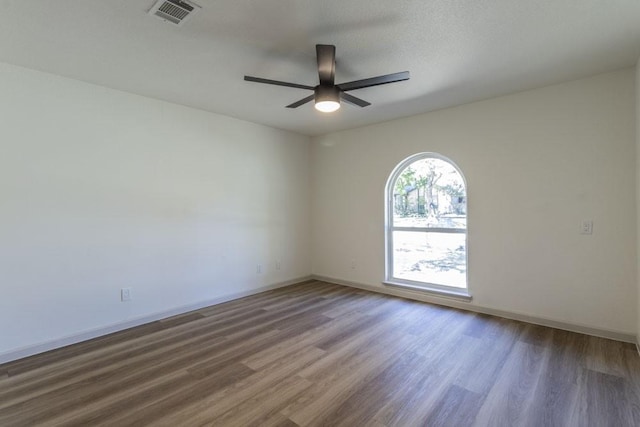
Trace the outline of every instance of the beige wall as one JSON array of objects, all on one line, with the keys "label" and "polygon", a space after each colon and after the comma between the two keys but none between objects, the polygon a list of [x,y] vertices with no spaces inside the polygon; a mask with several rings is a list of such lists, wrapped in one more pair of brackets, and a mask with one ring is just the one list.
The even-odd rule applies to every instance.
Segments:
[{"label": "beige wall", "polygon": [[[469,281],[474,305],[628,334],[640,332],[637,247],[636,187],[636,151],[640,156],[640,113],[640,83],[640,71],[630,69],[312,139],[309,151],[309,138],[229,118],[0,63],[0,110],[3,132],[0,142],[0,291],[0,357],[30,347],[175,309],[314,274],[379,287],[384,273],[383,192],[386,179],[396,164],[415,152],[434,151],[453,159],[462,169],[469,184]],[[579,235],[579,226],[582,219],[594,220],[594,235]],[[133,301],[119,302],[120,287],[133,288]],[[263,274],[256,274],[256,264],[262,265]]]},{"label": "beige wall", "polygon": [[637,249],[638,253],[638,258],[637,265],[638,271],[637,276],[638,284],[637,295],[638,293],[637,307],[638,313],[636,335],[638,344],[640,347],[640,60],[639,58],[636,68],[636,79],[635,83],[636,95],[636,107],[635,111],[636,125],[636,169],[637,179],[636,183],[637,199],[636,213],[638,222],[637,226],[638,238],[638,245]]},{"label": "beige wall", "polygon": [[[25,348],[150,315],[310,275],[309,172],[309,138],[262,126],[5,64],[0,64],[0,115],[3,124],[0,145],[0,294],[0,356]],[[120,287],[132,287],[133,301],[120,303]],[[262,274],[256,274],[256,265],[262,265]]]},{"label": "beige wall", "polygon": [[[417,152],[437,152],[450,158],[464,171],[468,184],[469,236],[469,283],[474,305],[620,333],[635,334],[637,329],[636,236],[635,119],[634,68],[453,108],[314,138],[312,148],[313,274],[381,288],[384,273],[383,192],[388,175],[399,162]],[[595,227],[592,236],[579,234],[581,220],[592,219]]]}]

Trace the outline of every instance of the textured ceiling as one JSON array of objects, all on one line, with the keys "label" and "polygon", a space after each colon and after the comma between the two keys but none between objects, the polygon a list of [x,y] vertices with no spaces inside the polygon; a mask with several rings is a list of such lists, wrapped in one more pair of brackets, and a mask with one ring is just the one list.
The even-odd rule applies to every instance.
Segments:
[{"label": "textured ceiling", "polygon": [[[640,56],[640,0],[399,0],[195,0],[203,9],[181,28],[167,24],[147,14],[155,0],[4,0],[0,23],[0,61],[15,64],[300,133],[314,135],[351,128],[577,78],[633,65]],[[331,115],[314,111],[312,102],[292,111],[283,107],[309,94],[304,90],[244,82],[244,74],[314,86],[317,82],[315,43],[337,45],[336,83],[407,70],[412,74],[408,81],[351,92],[374,105],[364,108],[347,105]]]}]

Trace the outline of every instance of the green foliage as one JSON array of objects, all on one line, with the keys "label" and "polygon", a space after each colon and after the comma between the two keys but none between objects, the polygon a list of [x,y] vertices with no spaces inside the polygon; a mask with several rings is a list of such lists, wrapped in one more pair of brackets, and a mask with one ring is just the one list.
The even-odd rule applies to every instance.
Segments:
[{"label": "green foliage", "polygon": [[406,195],[410,189],[414,186],[415,182],[415,175],[416,173],[410,165],[403,172],[396,181],[394,194]]},{"label": "green foliage", "polygon": [[443,191],[448,195],[454,197],[464,196],[465,194],[464,187],[459,183],[452,183],[454,184],[449,184],[439,187],[439,189]]},{"label": "green foliage", "polygon": [[[463,184],[459,182],[448,182],[439,184],[444,174],[442,165],[438,166],[438,160],[432,160],[430,159],[414,167],[417,162],[407,167],[396,180],[394,188],[395,202],[395,208],[397,213],[403,216],[413,215],[422,216],[438,216],[437,195],[443,193],[453,198],[464,196],[465,193]],[[415,198],[410,202],[410,193],[415,192]]]}]

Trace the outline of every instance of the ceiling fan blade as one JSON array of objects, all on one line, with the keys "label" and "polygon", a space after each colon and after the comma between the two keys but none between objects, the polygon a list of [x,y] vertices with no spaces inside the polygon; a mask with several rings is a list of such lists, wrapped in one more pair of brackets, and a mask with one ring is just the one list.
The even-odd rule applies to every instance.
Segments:
[{"label": "ceiling fan blade", "polygon": [[316,46],[318,69],[320,85],[325,86],[333,86],[335,79],[335,51],[336,49],[334,45],[322,45],[318,44]]},{"label": "ceiling fan blade", "polygon": [[298,101],[286,106],[286,108],[296,108],[313,100],[314,100],[315,96],[315,94],[313,94]]},{"label": "ceiling fan blade", "polygon": [[345,102],[356,105],[361,107],[365,107],[370,105],[372,104],[368,102],[356,97],[346,93],[342,92],[341,92],[340,96]]},{"label": "ceiling fan blade", "polygon": [[244,75],[244,80],[253,82],[269,84],[302,89],[314,90],[314,87],[310,86],[293,83],[279,81],[266,79],[257,77],[248,76]]},{"label": "ceiling fan blade", "polygon": [[380,85],[401,81],[408,80],[410,77],[409,71],[402,72],[385,75],[349,82],[343,83],[336,85],[343,91],[347,91]]}]

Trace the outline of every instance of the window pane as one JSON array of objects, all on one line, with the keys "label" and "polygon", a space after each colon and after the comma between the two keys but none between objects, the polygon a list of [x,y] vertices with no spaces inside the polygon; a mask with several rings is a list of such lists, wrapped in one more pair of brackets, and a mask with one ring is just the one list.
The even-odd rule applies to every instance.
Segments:
[{"label": "window pane", "polygon": [[428,158],[415,161],[405,168],[395,181],[393,192],[393,226],[398,227],[426,227],[457,228],[466,229],[466,196],[464,182],[459,172],[448,162],[435,158]]},{"label": "window pane", "polygon": [[461,288],[466,288],[466,233],[449,233],[402,231],[393,231],[393,270],[395,278]]}]

